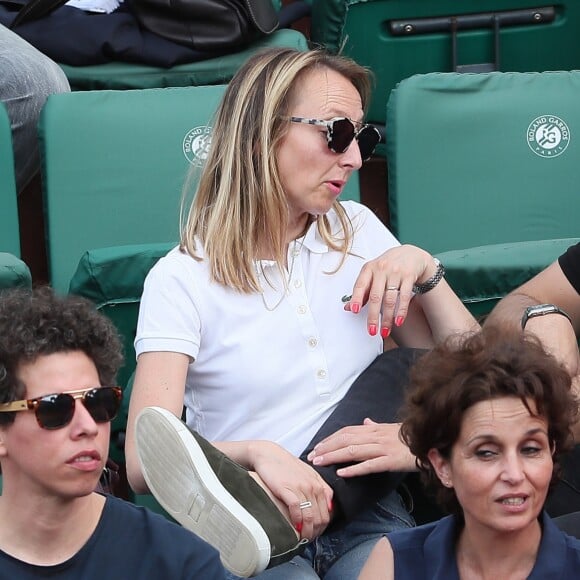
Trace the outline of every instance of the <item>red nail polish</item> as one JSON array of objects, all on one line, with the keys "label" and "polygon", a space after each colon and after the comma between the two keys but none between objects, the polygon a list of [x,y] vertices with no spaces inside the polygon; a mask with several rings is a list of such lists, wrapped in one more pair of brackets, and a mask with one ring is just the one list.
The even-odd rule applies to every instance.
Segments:
[{"label": "red nail polish", "polygon": [[329,500],[328,504],[328,508],[330,512],[333,510],[333,500],[331,500],[333,499]]},{"label": "red nail polish", "polygon": [[395,320],[395,324],[398,328],[399,327],[403,324],[404,320],[404,317],[402,316],[397,316]]},{"label": "red nail polish", "polygon": [[368,331],[371,336],[375,336],[377,333],[377,328],[376,324],[370,324],[368,328]]},{"label": "red nail polish", "polygon": [[360,311],[360,304],[358,303],[352,303],[350,307],[352,312],[356,314],[357,313]]},{"label": "red nail polish", "polygon": [[301,523],[299,523],[295,525],[295,528],[298,533],[301,533],[303,526],[303,524]]},{"label": "red nail polish", "polygon": [[387,338],[390,334],[390,328],[384,327],[381,330],[381,334],[382,338]]}]

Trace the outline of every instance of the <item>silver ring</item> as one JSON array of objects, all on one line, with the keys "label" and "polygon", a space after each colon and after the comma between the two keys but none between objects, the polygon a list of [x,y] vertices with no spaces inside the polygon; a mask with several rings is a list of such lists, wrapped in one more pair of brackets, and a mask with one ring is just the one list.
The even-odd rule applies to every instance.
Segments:
[{"label": "silver ring", "polygon": [[387,291],[398,291],[400,290],[399,287],[395,286],[387,286]]},{"label": "silver ring", "polygon": [[304,501],[299,504],[299,508],[302,510],[307,508],[311,508],[313,504],[311,503],[313,502],[306,500],[308,501]]}]

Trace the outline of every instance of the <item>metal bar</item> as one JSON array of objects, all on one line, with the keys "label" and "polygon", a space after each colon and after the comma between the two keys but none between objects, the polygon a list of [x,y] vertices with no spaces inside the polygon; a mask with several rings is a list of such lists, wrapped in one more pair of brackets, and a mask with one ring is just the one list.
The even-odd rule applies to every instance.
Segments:
[{"label": "metal bar", "polygon": [[428,18],[397,20],[389,21],[389,30],[393,36],[407,36],[440,32],[450,33],[454,25],[457,30],[465,30],[481,28],[491,28],[496,24],[501,27],[512,26],[519,26],[549,23],[555,21],[556,9],[552,6],[534,8],[511,11],[480,13]]}]

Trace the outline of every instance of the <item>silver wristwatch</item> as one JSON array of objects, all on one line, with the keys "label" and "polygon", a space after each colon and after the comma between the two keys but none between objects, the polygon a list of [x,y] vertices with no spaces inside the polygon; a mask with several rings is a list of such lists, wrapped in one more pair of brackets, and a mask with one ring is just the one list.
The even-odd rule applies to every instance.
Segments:
[{"label": "silver wristwatch", "polygon": [[571,319],[567,312],[566,312],[557,306],[553,304],[540,304],[538,305],[530,306],[526,308],[523,315],[521,321],[521,326],[523,331],[529,319],[534,317],[543,316],[550,314],[559,314],[566,317],[571,323]]}]

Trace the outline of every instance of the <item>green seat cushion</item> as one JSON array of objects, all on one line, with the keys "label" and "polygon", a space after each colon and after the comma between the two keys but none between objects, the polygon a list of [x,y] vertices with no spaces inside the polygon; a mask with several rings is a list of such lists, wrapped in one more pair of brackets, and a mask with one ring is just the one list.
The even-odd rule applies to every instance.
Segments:
[{"label": "green seat cushion", "polygon": [[[77,264],[85,251],[95,248],[132,244],[169,242],[179,239],[179,217],[184,185],[189,174],[193,177],[186,200],[187,207],[195,188],[195,181],[205,157],[205,148],[211,135],[212,118],[227,85],[212,85],[115,91],[111,90],[82,91],[50,96],[43,109],[39,126],[50,282],[58,291],[66,291]],[[358,174],[349,180],[342,197],[346,199],[359,199]]]},{"label": "green seat cushion", "polygon": [[479,316],[487,314],[503,296],[521,285],[557,259],[569,247],[577,243],[580,238],[564,238],[489,245],[439,253],[438,257],[445,266],[447,281],[474,315]]},{"label": "green seat cushion", "polygon": [[194,172],[204,159],[203,145],[211,131],[212,118],[225,89],[224,85],[117,91],[109,90],[74,92],[50,96],[42,112],[39,128],[50,281],[57,290],[65,292],[81,256],[88,249],[119,245],[177,241],[179,234],[179,215],[183,189],[189,170]]},{"label": "green seat cushion", "polygon": [[3,252],[0,252],[0,289],[5,289],[18,287],[31,288],[32,284],[31,273],[27,265],[22,260],[11,254]]},{"label": "green seat cushion", "polygon": [[163,244],[149,244],[95,249],[84,254],[70,283],[69,293],[85,297],[95,303],[97,309],[110,318],[115,325],[122,341],[125,361],[117,376],[117,384],[124,388],[124,400],[118,416],[112,423],[110,453],[112,459],[118,463],[124,463],[124,438],[130,394],[130,378],[135,368],[135,353],[133,345],[136,331],[140,299],[145,278],[151,267],[175,245],[173,242]]},{"label": "green seat cushion", "polygon": [[580,71],[533,73],[434,73],[414,76],[401,82],[391,94],[388,106],[387,152],[389,183],[389,205],[392,229],[401,241],[419,245],[432,253],[490,244],[573,237],[578,234],[580,166],[580,142],[573,137],[580,133],[580,109],[577,104],[580,91]]},{"label": "green seat cushion", "polygon": [[126,385],[135,367],[135,353],[133,344],[135,337],[139,306],[145,278],[149,271],[158,260],[177,244],[171,243],[132,245],[95,249],[84,253],[71,280],[69,293],[82,296],[94,302],[97,308],[113,321],[122,338],[124,349],[125,363],[118,376],[118,384]]}]

